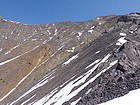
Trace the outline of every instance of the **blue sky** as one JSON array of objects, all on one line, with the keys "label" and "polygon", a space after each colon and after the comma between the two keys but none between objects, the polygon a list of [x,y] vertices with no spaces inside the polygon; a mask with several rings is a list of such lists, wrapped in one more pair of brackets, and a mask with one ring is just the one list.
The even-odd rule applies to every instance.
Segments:
[{"label": "blue sky", "polygon": [[1,16],[5,19],[21,22],[31,24],[39,24],[56,22],[65,21],[82,21],[91,19],[96,17],[99,16],[114,14],[126,14],[132,12],[140,12],[140,0],[1,0],[0,3],[0,16]]}]

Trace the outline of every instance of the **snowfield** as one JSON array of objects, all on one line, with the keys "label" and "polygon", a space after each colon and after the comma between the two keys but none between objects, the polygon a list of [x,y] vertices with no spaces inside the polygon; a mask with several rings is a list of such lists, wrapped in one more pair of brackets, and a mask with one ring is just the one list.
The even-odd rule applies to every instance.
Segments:
[{"label": "snowfield", "polygon": [[128,94],[118,98],[116,98],[110,101],[100,104],[98,105],[140,105],[140,98],[139,100],[140,94],[140,89],[138,89],[136,90],[130,91]]}]

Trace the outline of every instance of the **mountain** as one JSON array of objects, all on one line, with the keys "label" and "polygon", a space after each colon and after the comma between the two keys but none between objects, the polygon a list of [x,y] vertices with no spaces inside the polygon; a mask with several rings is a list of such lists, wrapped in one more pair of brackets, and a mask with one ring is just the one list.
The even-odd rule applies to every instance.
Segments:
[{"label": "mountain", "polygon": [[140,13],[132,13],[125,15],[119,15],[101,16],[94,19],[82,22],[70,22],[68,21],[49,24],[29,25],[21,23],[11,21],[0,18],[0,105],[95,105],[103,103],[118,98],[124,97],[133,91],[140,88]]}]

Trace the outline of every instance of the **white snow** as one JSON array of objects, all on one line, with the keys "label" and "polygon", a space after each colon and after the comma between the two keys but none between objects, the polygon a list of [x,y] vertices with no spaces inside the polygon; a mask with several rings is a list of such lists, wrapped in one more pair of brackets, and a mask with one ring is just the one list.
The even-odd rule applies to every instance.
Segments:
[{"label": "white snow", "polygon": [[91,88],[84,94],[88,94],[90,92],[92,88]]},{"label": "white snow", "polygon": [[39,47],[39,45],[34,48],[22,54],[8,60],[1,62],[0,61],[0,66],[4,65],[5,64],[18,58],[34,50]]},{"label": "white snow", "polygon": [[43,44],[45,44],[51,40],[53,38],[51,37],[50,36],[48,40],[47,38],[44,42],[43,40]]},{"label": "white snow", "polygon": [[48,29],[47,31],[49,34],[50,36],[51,34],[49,30]]},{"label": "white snow", "polygon": [[84,44],[86,42],[82,42],[79,44]]},{"label": "white snow", "polygon": [[38,39],[32,39],[32,41],[36,41]]},{"label": "white snow", "polygon": [[79,36],[81,36],[83,34],[80,32],[78,32]]},{"label": "white snow", "polygon": [[102,59],[97,59],[99,60],[96,60],[88,66],[87,65],[86,69],[92,66],[100,61]]},{"label": "white snow", "polygon": [[6,52],[5,55],[10,53],[10,52],[18,47],[19,47],[20,44],[17,45],[9,50],[9,51]]},{"label": "white snow", "polygon": [[140,15],[139,15],[135,13],[129,15],[132,16],[139,17]]},{"label": "white snow", "polygon": [[8,21],[9,20],[3,19],[4,21]]},{"label": "white snow", "polygon": [[118,60],[113,61],[115,62],[110,63],[110,67],[111,66],[115,65],[118,61]]},{"label": "white snow", "polygon": [[43,44],[45,44],[49,41],[48,40],[47,38],[44,42],[43,40]]},{"label": "white snow", "polygon": [[78,32],[78,36],[76,36],[79,40],[82,34],[81,32]]},{"label": "white snow", "polygon": [[140,96],[140,89],[138,89],[136,90],[130,91],[129,93],[121,97],[117,98],[114,99],[104,103],[98,105],[139,105],[140,103],[140,98],[139,100]]},{"label": "white snow", "polygon": [[7,36],[4,37],[6,41],[8,38]]},{"label": "white snow", "polygon": [[2,48],[0,48],[0,53],[2,50]]},{"label": "white snow", "polygon": [[49,41],[48,39],[49,42],[52,38],[53,37],[49,37]]},{"label": "white snow", "polygon": [[[57,91],[57,89],[56,89],[51,92],[46,96],[41,99],[36,101],[37,102],[35,102],[30,105],[47,105],[45,104],[44,103],[50,99]],[[46,104],[48,105],[50,105],[50,104]],[[61,104],[60,103],[60,105],[61,105]]]},{"label": "white snow", "polygon": [[[31,92],[36,89],[42,86],[47,83],[47,82],[53,78],[55,77],[51,77],[54,73],[54,71],[52,71],[52,72],[44,76],[42,80],[38,81],[40,82],[38,83],[34,86],[28,91],[21,96],[16,100],[11,103],[10,105],[12,105],[18,101],[22,98],[24,97]],[[58,90],[56,89],[52,91],[54,93],[51,93],[45,97],[37,101],[37,104],[35,102],[35,105],[41,105],[43,105],[39,103],[42,103],[42,99],[44,103],[44,99],[45,101],[48,97],[49,100],[49,96],[50,97]],[[55,53],[50,56],[50,58],[49,58],[42,63],[38,65],[38,67],[42,65],[54,56],[63,46],[59,48]],[[11,91],[8,95],[7,95],[1,99],[0,100],[1,101],[5,98],[12,92],[16,89],[12,90]],[[26,76],[27,78],[32,72],[35,68]]]},{"label": "white snow", "polygon": [[120,33],[120,36],[126,36],[128,34],[124,33]]},{"label": "white snow", "polygon": [[18,24],[16,23],[20,23],[21,22],[11,21],[10,19],[10,22]]},{"label": "white snow", "polygon": [[32,36],[27,37],[27,39],[29,39],[35,35],[30,35]]},{"label": "white snow", "polygon": [[94,31],[92,30],[88,30],[89,33],[92,33]]},{"label": "white snow", "polygon": [[62,45],[60,48],[57,48],[59,49],[55,52],[47,59],[39,65],[38,66],[38,67],[44,64],[49,60],[60,51],[63,47]]},{"label": "white snow", "polygon": [[36,32],[37,32],[37,30],[33,30]]},{"label": "white snow", "polygon": [[90,26],[90,29],[94,29],[95,27],[96,26],[92,26],[91,28]]},{"label": "white snow", "polygon": [[117,43],[115,44],[120,46],[127,42],[128,41],[124,39],[126,38],[124,37],[120,37],[122,38],[119,38]]},{"label": "white snow", "polygon": [[94,53],[96,54],[101,53],[99,52],[101,51],[97,51],[97,52]]},{"label": "white snow", "polygon": [[24,43],[26,40],[28,39],[24,39]]},{"label": "white snow", "polygon": [[13,34],[13,31],[10,33]]},{"label": "white snow", "polygon": [[[89,80],[90,81],[85,82],[85,81],[92,73],[99,65],[107,60],[110,56],[110,54],[109,54],[106,56],[97,64],[90,70],[86,73],[82,75],[76,79],[70,82],[66,85],[49,99],[50,98],[46,96],[39,100],[33,105],[37,105],[45,103],[43,104],[45,105],[49,105],[53,103],[53,105],[61,105],[66,101],[67,101],[76,95],[90,83],[92,82],[99,76],[104,72],[107,70],[108,69],[106,69],[102,71],[94,77]],[[77,89],[73,91],[72,90],[73,88],[79,85],[82,84],[81,86]],[[74,58],[76,57],[71,57]],[[46,103],[43,102],[45,101]],[[85,83],[83,84],[81,83]]]},{"label": "white snow", "polygon": [[70,50],[65,50],[68,52],[74,52],[75,48],[76,47],[72,47],[72,49]]},{"label": "white snow", "polygon": [[34,67],[31,72],[24,77],[13,89],[8,92],[5,96],[0,99],[1,102],[3,100],[11,94],[23,81],[37,68],[35,67]]},{"label": "white snow", "polygon": [[97,17],[97,20],[100,20],[100,17]]},{"label": "white snow", "polygon": [[132,35],[134,32],[130,30],[131,31],[129,31]]},{"label": "white snow", "polygon": [[56,27],[55,30],[54,36],[58,34],[56,33],[58,33]]},{"label": "white snow", "polygon": [[139,28],[135,28],[134,31],[137,31],[138,29]]},{"label": "white snow", "polygon": [[70,104],[72,105],[76,105],[77,103],[81,98],[80,98],[75,101]]},{"label": "white snow", "polygon": [[102,23],[99,23],[100,26]]},{"label": "white snow", "polygon": [[78,58],[78,54],[75,55],[65,62],[62,64],[67,65],[69,63],[73,60]]},{"label": "white snow", "polygon": [[33,98],[34,98],[36,94],[34,95],[22,103],[20,104],[23,105],[24,105]]},{"label": "white snow", "polygon": [[15,104],[17,102],[28,94],[40,87],[47,83],[48,81],[52,79],[53,78],[49,78],[54,74],[54,71],[51,72],[43,77],[43,79],[38,82],[38,83],[25,93],[17,99],[10,104],[11,105]]},{"label": "white snow", "polygon": [[[31,72],[24,77],[13,89],[8,92],[5,96],[0,99],[1,102],[3,100],[13,92],[24,80],[37,68],[35,67],[34,67]],[[5,64],[18,58],[34,50],[39,47],[39,45],[34,48],[24,53],[13,58],[0,63],[0,67],[1,66]]]},{"label": "white snow", "polygon": [[[85,82],[86,80],[98,66],[102,63],[107,61],[107,60],[110,56],[110,54],[109,54],[106,56],[97,64],[90,70],[86,73],[75,79],[67,84],[65,84],[65,86],[60,90],[57,89],[59,88],[56,88],[51,92],[45,96],[41,99],[36,101],[33,103],[31,104],[36,105],[40,105],[44,104],[45,105],[49,105],[53,103],[53,105],[61,105],[66,101],[67,101],[72,98],[72,97],[76,95],[90,83],[92,82],[99,76],[104,72],[107,70],[116,63],[117,63],[117,60],[113,61],[115,62],[110,63],[109,67],[103,70],[95,76],[89,80],[90,81]],[[31,89],[29,92],[25,93],[25,95],[24,96],[28,94],[30,92],[39,87],[40,87],[41,84],[42,87],[42,83],[44,86],[44,81],[45,83],[48,77],[49,79],[51,75],[52,77],[52,73],[49,75],[44,77],[44,79],[39,82],[39,84],[35,85],[37,86],[33,88],[35,89]],[[79,88],[73,91],[71,90],[75,87],[81,84],[82,84]],[[80,99],[77,100],[71,103],[73,104],[70,105],[75,105]],[[76,55],[70,58],[70,59],[74,59],[78,57],[77,53]],[[20,100],[23,96],[19,98]]]}]

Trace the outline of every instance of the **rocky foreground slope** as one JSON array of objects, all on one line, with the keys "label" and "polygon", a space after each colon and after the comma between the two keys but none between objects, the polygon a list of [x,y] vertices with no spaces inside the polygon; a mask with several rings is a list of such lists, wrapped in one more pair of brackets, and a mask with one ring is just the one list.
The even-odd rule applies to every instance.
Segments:
[{"label": "rocky foreground slope", "polygon": [[113,99],[125,95],[131,91],[140,88],[140,13],[132,13],[127,15],[120,15],[102,16],[95,19],[83,22],[69,22],[69,21],[50,24],[33,25],[29,25],[10,21],[0,18],[0,105],[96,105]]}]

